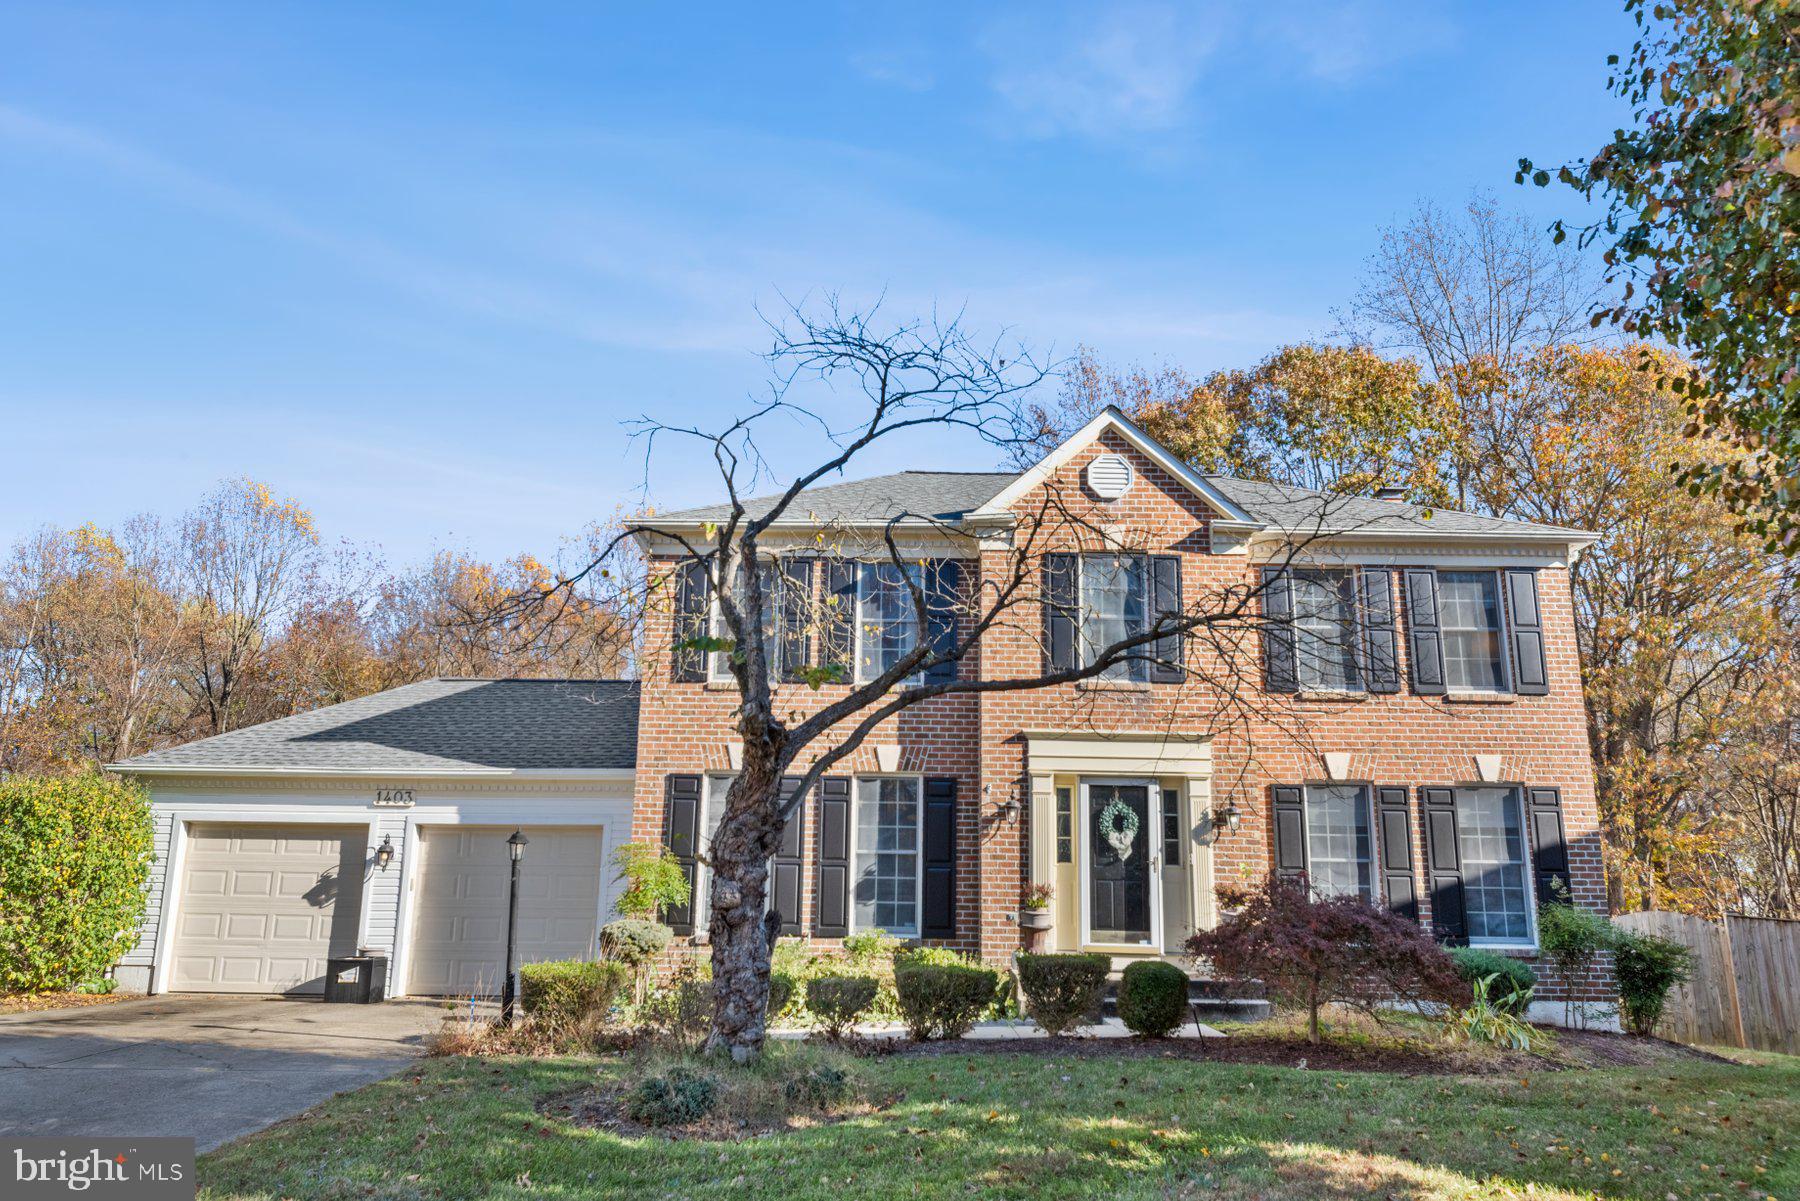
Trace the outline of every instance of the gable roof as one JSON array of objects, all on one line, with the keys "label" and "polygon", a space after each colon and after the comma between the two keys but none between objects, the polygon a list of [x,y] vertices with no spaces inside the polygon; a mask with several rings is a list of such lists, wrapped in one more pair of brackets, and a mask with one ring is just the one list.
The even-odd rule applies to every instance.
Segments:
[{"label": "gable roof", "polygon": [[126,774],[436,775],[510,775],[518,773],[630,771],[635,765],[640,690],[635,680],[457,679],[429,680],[139,756],[110,766]]},{"label": "gable roof", "polygon": [[[1016,472],[909,471],[811,488],[802,492],[778,524],[836,524],[883,523],[896,516],[909,515],[936,522],[955,523],[976,510],[1019,476]],[[657,515],[647,521],[675,525],[725,521],[731,513],[729,504],[714,504]],[[744,508],[752,521],[768,512],[779,498],[779,494],[745,500]]]},{"label": "gable roof", "polygon": [[1590,542],[1596,535],[1577,529],[1384,500],[1214,474],[1204,477],[1273,531],[1306,535],[1322,534],[1413,537],[1480,538]]}]

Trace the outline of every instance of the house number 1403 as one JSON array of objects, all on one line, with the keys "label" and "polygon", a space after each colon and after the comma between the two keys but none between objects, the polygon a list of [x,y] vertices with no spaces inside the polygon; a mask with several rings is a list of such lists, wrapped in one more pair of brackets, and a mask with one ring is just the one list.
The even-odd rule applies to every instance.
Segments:
[{"label": "house number 1403", "polygon": [[412,789],[402,788],[385,788],[376,790],[374,805],[378,807],[411,807],[414,803],[414,794]]}]

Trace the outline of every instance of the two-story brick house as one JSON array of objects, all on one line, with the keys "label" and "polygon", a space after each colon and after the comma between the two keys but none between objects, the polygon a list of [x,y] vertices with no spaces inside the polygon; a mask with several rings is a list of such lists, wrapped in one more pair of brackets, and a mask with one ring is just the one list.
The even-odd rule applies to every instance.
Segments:
[{"label": "two-story brick house", "polygon": [[[1602,864],[1569,589],[1569,563],[1593,538],[1584,532],[1196,474],[1111,409],[1024,473],[909,472],[811,489],[758,541],[773,558],[766,639],[780,712],[799,720],[944,630],[919,620],[885,539],[968,614],[1021,578],[1034,585],[949,670],[960,680],[1022,679],[1069,667],[1167,612],[1245,605],[1248,616],[1165,640],[1094,678],[1049,687],[933,696],[889,720],[802,798],[771,869],[771,900],[786,933],[827,943],[872,927],[1002,960],[1021,944],[1020,903],[1029,884],[1053,885],[1051,947],[1103,949],[1120,958],[1177,953],[1191,930],[1216,921],[1214,887],[1281,869],[1415,916],[1446,937],[1533,955],[1536,901],[1560,887],[1582,907],[1604,907]],[[393,955],[392,992],[476,992],[498,980],[494,895],[505,833],[523,827],[545,854],[529,861],[524,957],[589,952],[612,903],[611,850],[627,838],[668,842],[688,864],[702,906],[709,886],[702,852],[741,754],[733,724],[738,695],[719,656],[674,649],[716,619],[676,540],[702,537],[726,512],[720,506],[659,515],[641,543],[672,604],[651,614],[639,682],[432,681],[124,763],[155,789],[159,862],[143,939],[119,973],[129,987],[316,992],[325,955],[364,945]],[[843,682],[803,683],[806,668],[839,665]],[[689,911],[672,915],[686,939],[705,936]]]}]

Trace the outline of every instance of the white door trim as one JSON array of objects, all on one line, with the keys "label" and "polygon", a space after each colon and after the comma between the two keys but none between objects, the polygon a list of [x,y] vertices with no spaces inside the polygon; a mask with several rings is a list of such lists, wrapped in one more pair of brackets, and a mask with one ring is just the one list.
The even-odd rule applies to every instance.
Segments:
[{"label": "white door trim", "polygon": [[[1082,948],[1115,949],[1131,951],[1159,950],[1162,942],[1161,885],[1161,843],[1155,820],[1160,806],[1160,785],[1157,779],[1149,777],[1087,777],[1080,777],[1077,821],[1080,835],[1078,859],[1080,896],[1078,906]],[[1139,786],[1146,788],[1146,887],[1150,912],[1148,938],[1138,943],[1098,943],[1093,940],[1091,922],[1091,892],[1090,867],[1093,848],[1090,844],[1091,816],[1090,785]]]}]

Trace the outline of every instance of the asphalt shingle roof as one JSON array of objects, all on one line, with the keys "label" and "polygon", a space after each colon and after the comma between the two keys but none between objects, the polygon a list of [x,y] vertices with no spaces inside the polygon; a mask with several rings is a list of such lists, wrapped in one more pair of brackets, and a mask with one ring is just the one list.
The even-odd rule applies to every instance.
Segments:
[{"label": "asphalt shingle roof", "polygon": [[1581,531],[1524,521],[1479,515],[1441,508],[1428,509],[1414,504],[1347,495],[1213,474],[1203,478],[1258,521],[1280,530],[1306,532],[1314,529],[1368,533],[1424,533],[1453,537],[1461,535],[1582,535]]},{"label": "asphalt shingle roof", "polygon": [[[882,521],[904,514],[940,521],[953,521],[983,505],[1017,477],[1014,472],[961,472],[905,471],[894,474],[814,487],[803,492],[783,516],[783,520],[814,521],[823,524]],[[730,514],[729,504],[715,504],[663,514],[654,519],[673,523],[724,521]],[[752,521],[766,513],[779,498],[780,493],[746,500],[745,510]]]},{"label": "asphalt shingle roof", "polygon": [[136,768],[181,768],[347,772],[472,771],[552,769],[627,769],[635,767],[639,704],[638,682],[625,680],[433,679],[136,757],[116,766],[128,772]]}]

